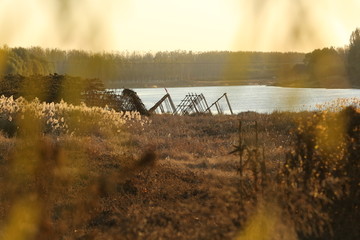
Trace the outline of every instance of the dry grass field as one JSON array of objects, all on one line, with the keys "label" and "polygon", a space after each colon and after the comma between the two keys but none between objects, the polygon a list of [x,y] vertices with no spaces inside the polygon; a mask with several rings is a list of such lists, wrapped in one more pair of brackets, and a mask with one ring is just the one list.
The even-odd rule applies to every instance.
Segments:
[{"label": "dry grass field", "polygon": [[[156,115],[138,120],[128,116],[120,129],[110,124],[111,132],[101,120],[92,122],[88,110],[83,118],[81,110],[67,115],[80,121],[65,121],[69,126],[61,126],[52,131],[54,120],[45,123],[44,134],[33,131],[35,120],[30,124],[23,124],[19,121],[20,130],[11,137],[6,136],[6,124],[0,139],[0,239],[193,239],[358,239],[359,233],[359,147],[360,114],[357,109],[350,108],[339,113],[319,112],[257,114],[252,112],[242,113],[236,116],[184,116]],[[242,168],[239,153],[229,154],[239,143],[239,123],[242,119]],[[80,131],[82,122],[90,120],[85,124],[86,130]],[[256,131],[259,136],[256,148]],[[257,120],[257,132],[253,125]],[[71,128],[71,123],[79,128]]]}]

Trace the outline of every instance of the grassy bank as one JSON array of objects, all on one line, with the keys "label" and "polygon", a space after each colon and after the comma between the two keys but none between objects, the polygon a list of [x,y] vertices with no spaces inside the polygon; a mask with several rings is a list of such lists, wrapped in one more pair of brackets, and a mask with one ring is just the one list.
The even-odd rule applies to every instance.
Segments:
[{"label": "grassy bank", "polygon": [[[30,133],[31,140],[19,131],[10,138],[3,134],[0,138],[1,155],[0,160],[0,239],[217,239],[356,239],[358,233],[357,224],[359,215],[358,202],[354,201],[359,194],[358,179],[353,176],[358,173],[359,113],[351,110],[341,113],[317,112],[260,114],[248,112],[235,116],[176,116],[160,115],[139,119],[128,117],[119,125],[106,127],[106,122],[94,120],[83,128],[77,121],[66,120],[75,118],[82,122],[89,118],[78,111],[75,115],[65,114],[65,122],[69,126],[52,131],[55,117],[50,122],[43,120],[47,130],[42,134]],[[229,154],[239,143],[239,119],[242,119],[242,167],[240,161],[239,153]],[[255,119],[257,123],[258,144],[256,149]],[[33,128],[20,125],[20,128]],[[117,131],[108,131],[112,127]]]}]

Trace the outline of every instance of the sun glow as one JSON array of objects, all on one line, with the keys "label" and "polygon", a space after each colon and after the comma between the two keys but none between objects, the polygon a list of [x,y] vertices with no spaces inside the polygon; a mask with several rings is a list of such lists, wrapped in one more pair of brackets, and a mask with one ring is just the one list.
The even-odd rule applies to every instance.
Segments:
[{"label": "sun glow", "polygon": [[196,1],[188,0],[179,1],[173,0],[125,0],[121,1],[109,0],[100,1],[89,0],[77,1],[61,0],[35,0],[31,1],[21,0],[2,0],[0,4],[0,45],[6,44],[12,47],[19,46],[27,47],[34,46],[69,49],[82,49],[96,51],[136,51],[182,50],[205,51],[215,50],[276,51],[311,51],[316,48],[328,47],[332,46],[341,47],[348,43],[351,32],[356,28],[360,18],[357,11],[360,7],[360,2],[356,0],[339,1],[329,1],[325,0],[313,1],[301,0],[297,1],[269,0],[246,1],[226,0],[200,0]]}]

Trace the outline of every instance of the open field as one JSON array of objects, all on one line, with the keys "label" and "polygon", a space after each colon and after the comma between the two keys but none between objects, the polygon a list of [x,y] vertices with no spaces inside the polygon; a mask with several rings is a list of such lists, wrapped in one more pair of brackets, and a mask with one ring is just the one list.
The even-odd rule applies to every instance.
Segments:
[{"label": "open field", "polygon": [[[359,193],[358,178],[350,178],[359,172],[358,154],[359,126],[342,136],[346,138],[350,134],[351,149],[345,138],[335,142],[337,155],[322,151],[331,145],[312,145],[310,126],[329,126],[336,123],[334,119],[352,119],[350,126],[358,126],[360,113],[327,114],[313,112],[260,114],[250,112],[234,116],[177,116],[159,115],[137,121],[128,121],[122,131],[110,132],[87,128],[90,132],[73,134],[49,131],[30,141],[20,133],[12,138],[0,137],[1,154],[0,159],[0,239],[358,239],[359,202],[356,198]],[[239,154],[229,154],[239,142],[239,119],[243,120],[242,139],[249,149],[254,149],[256,132],[251,121],[256,120],[258,125],[258,149],[256,154],[251,155],[251,151],[243,153],[242,179],[239,173]],[[340,164],[334,160],[332,165],[319,160],[320,156],[347,161]],[[308,172],[305,160],[314,161],[313,170]],[[353,172],[347,170],[348,166],[353,166]],[[344,221],[339,224],[333,225],[337,221]]]}]

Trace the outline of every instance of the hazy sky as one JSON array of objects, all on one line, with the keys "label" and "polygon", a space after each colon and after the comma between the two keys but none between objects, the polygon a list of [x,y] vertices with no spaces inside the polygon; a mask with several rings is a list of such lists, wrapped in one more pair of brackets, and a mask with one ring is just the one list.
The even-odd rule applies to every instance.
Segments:
[{"label": "hazy sky", "polygon": [[82,49],[96,51],[134,51],[182,50],[205,51],[213,50],[252,51],[301,51],[306,52],[325,47],[342,47],[348,43],[351,32],[360,26],[360,0],[0,0],[0,45],[6,44],[10,47],[23,46],[21,47],[37,46],[66,49]]}]

